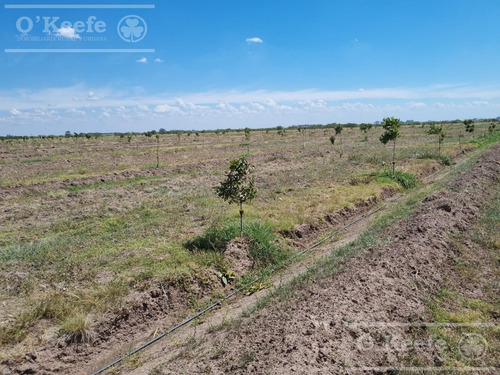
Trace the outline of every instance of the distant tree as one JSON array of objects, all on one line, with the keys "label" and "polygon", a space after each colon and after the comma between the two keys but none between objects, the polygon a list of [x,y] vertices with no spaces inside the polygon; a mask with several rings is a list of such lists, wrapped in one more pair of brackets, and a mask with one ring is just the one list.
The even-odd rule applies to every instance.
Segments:
[{"label": "distant tree", "polygon": [[251,131],[247,126],[244,130],[245,137],[247,148],[247,153],[250,153],[249,146],[250,148],[251,132]]},{"label": "distant tree", "polygon": [[339,141],[340,145],[342,143],[341,139],[341,135],[343,128],[341,124],[337,124],[334,126],[335,134],[335,135],[339,137]]},{"label": "distant tree", "polygon": [[69,131],[69,130],[65,132],[65,137],[71,137],[72,136],[71,131]]},{"label": "distant tree", "polygon": [[[335,135],[331,135],[329,139],[333,147],[335,144],[336,139]],[[339,153],[339,157],[342,158],[343,156],[343,151],[342,146],[341,148],[339,144],[339,146],[336,151]]]},{"label": "distant tree", "polygon": [[490,133],[494,132],[496,127],[496,123],[492,122],[491,122],[488,128],[488,130]]},{"label": "distant tree", "polygon": [[156,145],[157,143],[156,152],[156,160],[157,158],[156,168],[159,168],[159,150],[160,138],[159,134],[157,134],[155,135],[156,139]]},{"label": "distant tree", "polygon": [[475,125],[474,121],[470,119],[467,119],[463,121],[463,122],[465,126],[465,131],[472,134],[473,133],[475,129]]},{"label": "distant tree", "polygon": [[399,131],[401,124],[400,120],[393,117],[383,118],[383,123],[384,133],[380,136],[380,140],[385,146],[389,141],[393,141],[393,152],[392,169],[393,175],[395,172],[395,166],[396,144],[396,140],[399,136]]},{"label": "distant tree", "polygon": [[368,137],[367,132],[371,129],[373,125],[370,123],[361,123],[360,126],[359,125],[361,131],[364,132],[365,136],[364,141],[367,141],[368,139]]},{"label": "distant tree", "polygon": [[160,134],[164,134],[168,132],[164,129],[164,128],[160,128],[159,131]]},{"label": "distant tree", "polygon": [[86,139],[91,139],[92,137],[93,136],[89,133],[85,134],[85,136]]},{"label": "distant tree", "polygon": [[446,135],[445,134],[443,131],[443,127],[441,126],[437,126],[436,124],[432,123],[431,122],[428,132],[428,134],[433,135],[437,135],[438,137],[438,155],[441,155],[440,149],[441,151],[441,146],[443,142]]},{"label": "distant tree", "polygon": [[305,149],[306,142],[305,139],[306,131],[306,127],[301,128],[300,125],[297,129],[300,134],[300,132],[302,133],[303,145],[303,149]]},{"label": "distant tree", "polygon": [[226,175],[226,179],[218,186],[214,188],[218,196],[230,203],[238,203],[240,207],[240,237],[243,237],[243,216],[244,212],[243,207],[243,203],[252,200],[256,195],[257,191],[254,186],[254,178],[251,176],[252,168],[244,157],[230,161],[229,171]]}]

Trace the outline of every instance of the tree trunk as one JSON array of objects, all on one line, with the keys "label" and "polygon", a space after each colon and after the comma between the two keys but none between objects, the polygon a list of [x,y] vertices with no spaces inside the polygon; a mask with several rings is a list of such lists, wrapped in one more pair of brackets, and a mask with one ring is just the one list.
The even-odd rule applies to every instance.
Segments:
[{"label": "tree trunk", "polygon": [[156,152],[157,150],[156,154],[157,160],[156,168],[159,168],[159,138],[157,138],[157,149]]},{"label": "tree trunk", "polygon": [[394,176],[395,173],[395,159],[396,145],[396,141],[394,138],[393,147],[393,155],[392,168],[392,172]]},{"label": "tree trunk", "polygon": [[242,207],[242,203],[240,200],[240,237],[243,237],[243,215],[244,211]]}]

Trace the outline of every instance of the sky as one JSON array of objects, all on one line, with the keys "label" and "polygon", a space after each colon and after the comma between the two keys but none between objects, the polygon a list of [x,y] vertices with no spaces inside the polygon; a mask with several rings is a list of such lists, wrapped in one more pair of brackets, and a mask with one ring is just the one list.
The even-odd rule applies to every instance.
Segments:
[{"label": "sky", "polygon": [[[500,1],[496,0],[265,0],[155,0],[80,0],[0,0],[0,135],[62,134],[68,130],[72,132],[138,132],[162,128],[174,130],[285,126],[293,125],[380,121],[388,116],[417,121],[500,117]],[[74,8],[38,9],[12,8],[22,5],[115,5],[104,9]],[[115,8],[123,5],[139,5],[143,8]],[[88,52],[69,52],[64,49],[92,51]]]}]

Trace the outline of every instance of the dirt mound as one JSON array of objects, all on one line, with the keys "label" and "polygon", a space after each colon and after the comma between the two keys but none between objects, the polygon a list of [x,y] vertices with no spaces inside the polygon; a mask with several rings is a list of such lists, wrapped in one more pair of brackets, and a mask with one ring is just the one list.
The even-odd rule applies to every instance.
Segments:
[{"label": "dirt mound", "polygon": [[352,206],[348,207],[347,206],[333,213],[325,215],[323,219],[325,221],[318,223],[305,223],[296,225],[292,230],[282,231],[281,234],[286,238],[292,239],[295,247],[302,247],[308,245],[312,240],[316,240],[323,232],[338,229],[350,222],[355,217],[368,211],[382,201],[394,195],[397,192],[391,188],[387,188],[382,191],[380,198],[375,196],[371,196],[366,199],[359,199]]},{"label": "dirt mound", "polygon": [[[260,311],[231,330],[218,332],[210,337],[186,358],[181,358],[169,363],[165,357],[163,374],[174,374],[181,368],[188,373],[223,374],[227,373],[308,374],[386,373],[372,368],[394,367],[403,364],[415,350],[399,350],[409,340],[427,337],[425,328],[418,331],[412,325],[431,320],[427,307],[427,296],[448,283],[456,252],[448,234],[455,230],[468,230],[477,220],[481,208],[490,193],[490,185],[498,183],[500,172],[500,145],[497,145],[474,166],[450,184],[450,190],[432,194],[422,202],[416,214],[396,223],[386,231],[389,243],[369,248],[349,261],[342,272],[308,285],[299,291],[292,304],[289,297]],[[420,363],[425,366],[439,366],[443,363],[436,345],[418,352]],[[495,358],[486,358],[485,366],[494,366]]]},{"label": "dirt mound", "polygon": [[65,373],[73,372],[78,363],[94,363],[94,367],[101,365],[101,360],[95,360],[98,353],[105,361],[122,355],[131,348],[123,346],[133,337],[141,342],[152,338],[157,332],[163,332],[164,327],[186,317],[178,314],[186,309],[186,301],[190,298],[201,301],[211,296],[211,292],[218,284],[216,274],[206,269],[194,276],[178,279],[172,279],[152,286],[146,290],[138,290],[130,294],[117,311],[113,311],[96,323],[92,328],[93,341],[89,343],[76,344],[59,339],[55,336],[53,340],[44,347],[27,354],[20,364],[10,360],[5,360],[0,363],[0,370],[2,375],[13,374],[42,374]]},{"label": "dirt mound", "polygon": [[254,262],[249,253],[250,244],[248,239],[235,239],[229,242],[224,253],[226,259],[229,263],[231,269],[238,277],[244,274],[254,266]]}]

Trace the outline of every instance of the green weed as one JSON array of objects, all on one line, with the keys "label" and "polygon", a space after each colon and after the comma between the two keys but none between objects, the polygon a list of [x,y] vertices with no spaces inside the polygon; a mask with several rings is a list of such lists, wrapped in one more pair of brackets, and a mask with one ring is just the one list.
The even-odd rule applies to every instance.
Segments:
[{"label": "green weed", "polygon": [[397,182],[405,189],[410,189],[415,187],[417,183],[417,179],[416,176],[410,173],[397,170],[394,173],[388,170],[377,174],[377,177],[384,179],[388,179],[393,180]]}]

